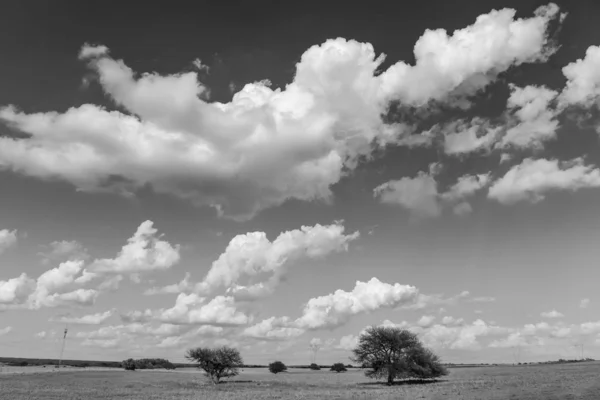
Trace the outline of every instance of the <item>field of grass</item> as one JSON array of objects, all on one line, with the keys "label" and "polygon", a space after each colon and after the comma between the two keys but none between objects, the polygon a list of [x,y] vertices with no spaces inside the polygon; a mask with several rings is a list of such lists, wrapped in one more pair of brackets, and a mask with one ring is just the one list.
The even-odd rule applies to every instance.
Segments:
[{"label": "field of grass", "polygon": [[600,362],[576,364],[474,367],[450,369],[450,375],[435,383],[422,383],[402,384],[391,387],[376,383],[364,377],[360,369],[339,374],[323,370],[290,369],[287,373],[272,375],[265,369],[246,369],[238,376],[216,386],[210,385],[198,370],[182,369],[174,371],[137,371],[107,370],[77,371],[70,369],[39,374],[39,368],[27,370],[24,366],[22,373],[10,373],[0,374],[0,399],[21,400],[67,400],[84,399],[163,400],[186,399],[244,400],[275,399],[384,399],[409,399],[444,400],[451,399],[480,400],[503,399],[549,400],[600,399]]}]

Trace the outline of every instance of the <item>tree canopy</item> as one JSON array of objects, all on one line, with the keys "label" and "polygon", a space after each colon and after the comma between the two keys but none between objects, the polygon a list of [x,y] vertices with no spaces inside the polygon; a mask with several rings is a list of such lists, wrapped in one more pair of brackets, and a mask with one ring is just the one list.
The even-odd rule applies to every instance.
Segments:
[{"label": "tree canopy", "polygon": [[287,367],[283,362],[279,361],[275,361],[271,363],[270,363],[268,367],[270,372],[276,374],[280,372],[283,372],[287,370]]},{"label": "tree canopy", "polygon": [[441,363],[439,357],[430,350],[424,347],[416,335],[410,331],[394,327],[380,327],[369,327],[365,333],[361,334],[357,346],[353,351],[353,360],[363,367],[368,369],[365,373],[367,377],[378,379],[387,378],[388,385],[393,384],[394,379],[428,379],[447,375],[447,370]]},{"label": "tree canopy", "polygon": [[213,383],[217,384],[221,378],[235,376],[239,374],[239,369],[243,364],[242,358],[238,350],[227,346],[217,348],[201,348],[189,349],[186,353],[185,358],[191,361],[198,363],[198,367],[204,370]]},{"label": "tree canopy", "polygon": [[347,371],[346,366],[342,363],[335,363],[331,366],[330,371],[341,372],[345,372]]}]

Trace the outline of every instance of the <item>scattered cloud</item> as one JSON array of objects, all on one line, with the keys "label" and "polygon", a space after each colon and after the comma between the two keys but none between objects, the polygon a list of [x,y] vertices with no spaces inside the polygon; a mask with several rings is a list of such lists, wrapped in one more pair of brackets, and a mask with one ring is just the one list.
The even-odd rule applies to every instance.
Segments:
[{"label": "scattered cloud", "polygon": [[577,158],[568,162],[561,162],[557,160],[537,159],[526,158],[522,163],[511,168],[504,176],[493,183],[488,192],[488,197],[506,205],[522,201],[538,202],[544,199],[546,192],[564,190],[576,191],[580,189],[600,186],[600,170],[584,164],[582,158]]},{"label": "scattered cloud", "polygon": [[6,335],[7,334],[13,330],[14,329],[10,326],[6,326],[8,327],[2,328],[0,330],[0,336]]},{"label": "scattered cloud", "polygon": [[[289,264],[301,258],[319,258],[335,252],[347,251],[350,242],[357,239],[359,235],[358,231],[347,235],[343,234],[345,229],[340,221],[330,225],[303,226],[299,229],[283,232],[271,243],[264,232],[251,232],[234,237],[228,245],[224,253],[214,262],[204,280],[197,285],[197,290],[203,293],[211,292],[220,287],[228,288],[228,293],[238,298],[251,298],[262,297],[271,293],[279,283]],[[266,274],[270,277],[266,280],[251,281],[245,286],[238,284],[242,278],[259,279]]]},{"label": "scattered cloud", "polygon": [[544,318],[561,318],[565,316],[561,313],[555,310],[553,310],[546,312],[542,312],[540,315]]},{"label": "scattered cloud", "polygon": [[78,325],[99,325],[107,321],[113,314],[112,309],[107,311],[94,314],[85,315],[80,317],[75,317],[69,314],[59,316],[55,318],[51,319],[51,321],[64,323]]},{"label": "scattered cloud", "polygon": [[9,248],[17,244],[17,230],[13,230],[3,229],[1,230],[0,231],[0,254],[1,254]]},{"label": "scattered cloud", "polygon": [[583,298],[585,299],[581,299],[579,306],[581,308],[587,308],[590,303],[590,299],[588,298]]},{"label": "scattered cloud", "polygon": [[152,221],[144,221],[137,229],[134,235],[128,239],[128,243],[124,246],[114,259],[96,259],[88,268],[91,272],[104,273],[129,273],[144,272],[168,269],[180,261],[180,245],[173,246],[168,242],[161,240],[157,234],[158,230],[154,228]]}]

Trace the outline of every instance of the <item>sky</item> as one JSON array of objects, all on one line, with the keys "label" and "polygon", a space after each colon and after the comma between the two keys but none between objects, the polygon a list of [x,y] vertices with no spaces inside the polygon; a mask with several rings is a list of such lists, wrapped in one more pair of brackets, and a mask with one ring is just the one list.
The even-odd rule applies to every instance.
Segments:
[{"label": "sky", "polygon": [[448,363],[508,363],[600,356],[598,245],[600,186],[600,27],[592,18],[600,9],[594,1],[563,2],[468,0],[451,2],[423,0],[407,7],[399,2],[297,4],[263,1],[220,4],[213,1],[169,2],[169,7],[108,1],[96,4],[62,0],[11,2],[0,17],[4,32],[0,42],[0,357],[59,358],[65,326],[68,330],[65,359],[123,360],[127,358],[160,357],[183,363],[186,349],[199,346],[235,346],[247,363],[266,363],[277,359],[289,364],[348,362],[358,337],[368,326],[395,326],[413,331]]}]

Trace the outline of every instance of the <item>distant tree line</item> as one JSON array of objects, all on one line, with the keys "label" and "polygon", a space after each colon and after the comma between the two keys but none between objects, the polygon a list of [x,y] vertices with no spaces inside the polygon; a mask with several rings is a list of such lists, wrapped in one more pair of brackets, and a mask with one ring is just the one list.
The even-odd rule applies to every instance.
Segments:
[{"label": "distant tree line", "polygon": [[172,370],[176,368],[174,364],[165,359],[155,358],[152,359],[148,358],[135,360],[130,358],[130,359],[125,360],[121,363],[121,367],[127,370],[132,370],[155,369],[165,369]]}]

